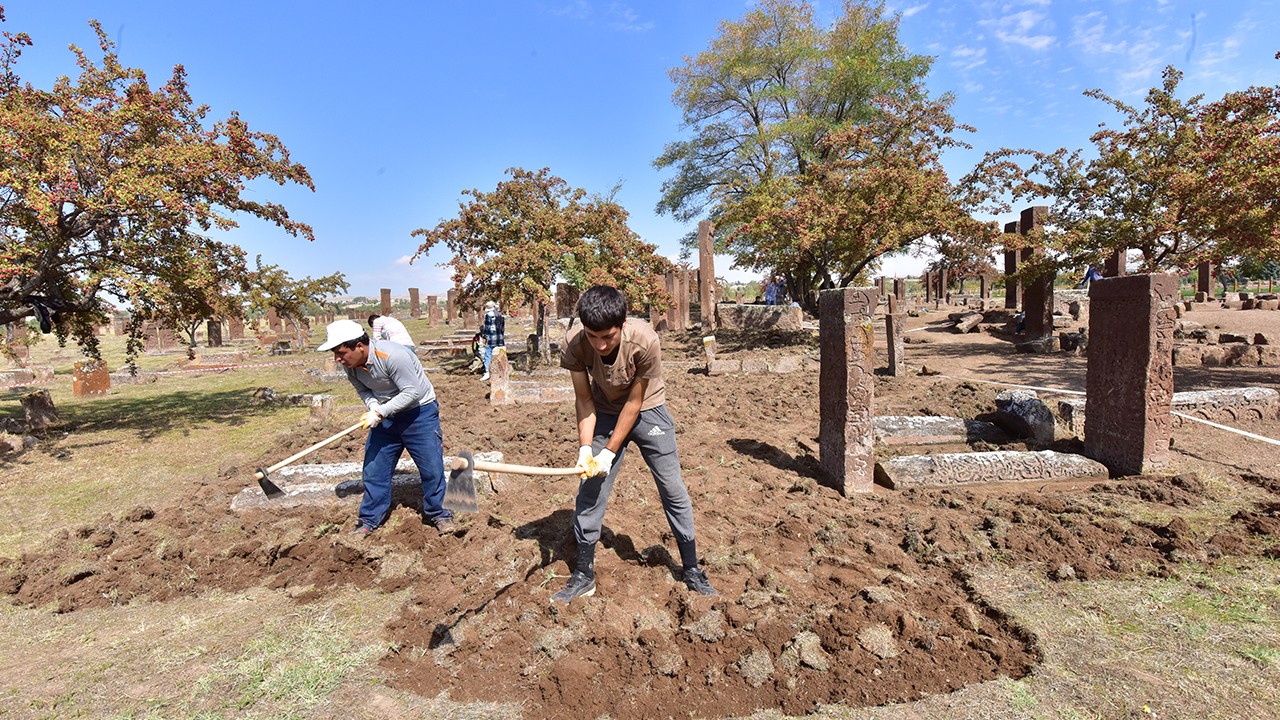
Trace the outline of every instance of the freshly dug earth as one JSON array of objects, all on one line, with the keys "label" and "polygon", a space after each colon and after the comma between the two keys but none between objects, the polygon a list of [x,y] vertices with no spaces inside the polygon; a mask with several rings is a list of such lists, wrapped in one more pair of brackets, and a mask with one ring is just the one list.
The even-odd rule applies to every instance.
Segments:
[{"label": "freshly dug earth", "polygon": [[[483,500],[480,514],[462,517],[454,535],[436,536],[409,506],[395,509],[386,527],[365,540],[351,536],[354,506],[231,513],[228,502],[251,478],[251,468],[230,469],[202,486],[182,507],[133,508],[66,533],[46,547],[0,565],[0,589],[19,603],[67,612],[143,599],[157,601],[266,584],[306,603],[341,585],[412,593],[386,627],[394,648],[381,661],[393,685],[430,697],[446,691],[453,700],[520,702],[527,718],[610,716],[614,719],[741,715],[766,707],[797,715],[828,703],[879,704],[946,692],[998,676],[1023,677],[1039,659],[1034,639],[976,596],[967,583],[967,569],[982,563],[1028,564],[1057,579],[1167,573],[1171,563],[1277,552],[1273,539],[1280,531],[1280,486],[1270,472],[1247,466],[1210,486],[1194,473],[1028,486],[993,485],[842,496],[821,484],[817,458],[818,399],[816,375],[729,375],[716,378],[674,363],[666,372],[669,404],[677,422],[682,466],[693,499],[701,554],[719,597],[692,596],[676,578],[675,546],[647,471],[638,456],[624,459],[597,559],[598,593],[557,611],[547,602],[573,568],[572,511],[575,478],[508,477],[501,494]],[[448,452],[501,449],[509,463],[571,465],[578,450],[571,404],[490,407],[477,376],[434,372]],[[877,412],[954,414],[969,417],[991,410],[998,387],[938,376],[877,379]],[[939,336],[933,350],[952,374],[984,375],[993,366],[956,360],[972,353]],[[280,440],[280,458],[346,425],[345,417],[330,428],[308,427]],[[358,460],[363,443],[354,436],[318,453],[308,461]],[[665,337],[670,360],[697,358],[701,343],[692,333]],[[817,353],[815,337],[802,333],[783,347],[759,347],[761,354]],[[1060,357],[1060,368],[1064,385],[1083,382],[1083,360]],[[1232,515],[1200,512],[1215,491],[1241,507]],[[721,346],[750,354],[753,339],[727,337]],[[998,341],[966,335],[962,342],[986,344],[977,352],[1005,351]],[[1010,361],[1034,371],[1042,359]],[[1250,430],[1276,435],[1276,421]]]}]

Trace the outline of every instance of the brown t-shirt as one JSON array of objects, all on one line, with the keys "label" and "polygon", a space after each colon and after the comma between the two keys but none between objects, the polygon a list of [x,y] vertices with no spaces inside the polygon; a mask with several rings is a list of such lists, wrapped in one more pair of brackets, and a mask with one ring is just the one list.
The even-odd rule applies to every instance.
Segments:
[{"label": "brown t-shirt", "polygon": [[624,406],[632,384],[638,378],[647,378],[648,383],[640,410],[652,409],[665,403],[665,387],[662,375],[660,342],[657,334],[646,321],[627,317],[621,330],[621,339],[613,365],[607,365],[587,340],[580,323],[576,323],[570,334],[565,351],[562,355],[561,366],[571,371],[587,372],[591,380],[592,393],[597,412],[619,414]]}]

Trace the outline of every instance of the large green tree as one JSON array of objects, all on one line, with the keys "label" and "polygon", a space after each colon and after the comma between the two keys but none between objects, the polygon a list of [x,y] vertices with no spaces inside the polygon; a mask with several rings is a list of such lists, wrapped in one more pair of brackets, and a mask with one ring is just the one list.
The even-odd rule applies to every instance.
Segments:
[{"label": "large green tree", "polygon": [[[1016,201],[1049,201],[1049,221],[1033,242],[1051,249],[1036,271],[1097,265],[1116,252],[1137,250],[1141,273],[1188,269],[1201,262],[1249,258],[1258,262],[1280,259],[1280,87],[1252,87],[1206,103],[1202,94],[1183,99],[1177,95],[1182,73],[1170,65],[1164,72],[1162,85],[1147,91],[1144,106],[1134,107],[1094,89],[1084,93],[1112,106],[1123,118],[1120,127],[1103,126],[1091,136],[1092,152],[1061,148],[1049,152],[1030,149],[1004,149],[988,154],[969,180],[990,190],[988,198],[1003,196]],[[1008,212],[1011,203],[997,200],[988,206],[990,212]]]},{"label": "large green tree", "polygon": [[504,306],[539,301],[544,309],[551,298],[549,288],[562,279],[582,287],[608,283],[621,289],[633,303],[670,301],[654,277],[671,268],[671,263],[627,226],[628,212],[609,196],[589,196],[586,190],[572,187],[545,167],[535,172],[513,167],[493,191],[465,190],[470,201],[460,201],[457,217],[441,221],[435,228],[418,228],[411,233],[423,241],[412,259],[416,260],[441,242],[453,252],[452,259],[442,265],[451,267],[461,303],[477,307],[487,299],[498,299]]},{"label": "large green tree", "polygon": [[658,210],[689,221],[705,214],[715,219],[720,249],[733,255],[738,266],[782,272],[800,303],[814,310],[818,289],[830,283],[845,287],[875,267],[880,258],[942,232],[979,241],[987,231],[968,220],[963,194],[953,187],[937,160],[944,148],[961,144],[952,134],[963,128],[949,115],[950,95],[931,100],[921,85],[932,59],[911,53],[898,41],[898,19],[880,2],[845,1],[831,26],[821,27],[808,0],[765,0],[739,20],[724,22],[708,48],[672,71],[674,96],[691,137],[669,144],[654,165],[676,171],[664,184]]},{"label": "large green tree", "polygon": [[293,329],[297,347],[302,348],[305,342],[304,315],[318,313],[333,307],[326,299],[333,295],[345,292],[349,287],[343,273],[339,272],[318,278],[304,277],[296,280],[285,270],[276,265],[263,264],[261,254],[255,258],[256,269],[249,276],[247,287],[247,296],[251,306],[260,310],[272,310]]},{"label": "large green tree", "polygon": [[[290,234],[313,239],[311,227],[291,219],[283,205],[246,198],[246,183],[261,178],[313,187],[310,176],[275,136],[254,131],[236,114],[210,125],[207,106],[194,104],[181,64],[166,83],[154,88],[143,71],[122,66],[112,44],[97,22],[91,22],[101,49],[100,65],[79,48],[72,47],[80,73],[76,80],[61,76],[48,91],[21,81],[16,68],[22,49],[32,43],[25,33],[4,33],[0,50],[0,323],[15,322],[50,310],[60,333],[74,335],[88,354],[96,354],[92,328],[108,314],[111,301],[161,310],[166,298],[184,297],[189,303],[200,287],[215,294],[223,284],[239,285],[248,271],[239,247],[201,237],[198,231],[235,229],[234,213],[245,213],[276,224]],[[191,283],[192,277],[221,279]]]}]

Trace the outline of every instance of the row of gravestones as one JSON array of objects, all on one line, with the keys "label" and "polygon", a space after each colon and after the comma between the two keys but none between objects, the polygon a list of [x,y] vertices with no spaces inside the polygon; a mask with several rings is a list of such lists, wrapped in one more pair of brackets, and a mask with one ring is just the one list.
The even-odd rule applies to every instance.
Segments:
[{"label": "row of gravestones", "polygon": [[[1084,453],[1117,474],[1141,474],[1168,462],[1172,424],[1174,304],[1178,299],[1178,277],[1166,274],[1106,278],[1091,284],[1086,396],[1090,399],[1084,426]],[[874,434],[874,327],[871,316],[880,298],[877,288],[826,290],[820,296],[819,332],[820,336],[819,396],[820,400],[819,463],[829,479],[842,493],[870,491],[875,479]],[[888,318],[890,367],[901,360],[900,321],[896,299],[891,296]],[[1001,462],[1017,463],[1025,460],[995,454],[989,462],[975,465],[974,483],[997,476],[1004,470],[1015,476],[1023,469],[999,467]]]}]

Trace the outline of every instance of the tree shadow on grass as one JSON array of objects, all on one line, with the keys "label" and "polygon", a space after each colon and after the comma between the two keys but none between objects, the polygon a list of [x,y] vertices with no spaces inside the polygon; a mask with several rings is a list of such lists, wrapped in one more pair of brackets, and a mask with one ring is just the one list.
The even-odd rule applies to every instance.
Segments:
[{"label": "tree shadow on grass", "polygon": [[[59,430],[74,433],[78,431],[124,430],[136,432],[140,440],[149,440],[176,429],[187,435],[198,425],[213,423],[234,427],[243,426],[253,419],[271,416],[290,406],[284,403],[266,403],[255,401],[250,391],[242,389],[212,392],[178,391],[151,396],[130,398],[107,397],[97,401],[71,404],[58,408],[62,421]],[[21,420],[21,408],[13,415]]]}]

